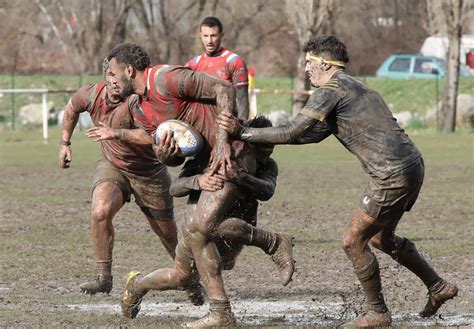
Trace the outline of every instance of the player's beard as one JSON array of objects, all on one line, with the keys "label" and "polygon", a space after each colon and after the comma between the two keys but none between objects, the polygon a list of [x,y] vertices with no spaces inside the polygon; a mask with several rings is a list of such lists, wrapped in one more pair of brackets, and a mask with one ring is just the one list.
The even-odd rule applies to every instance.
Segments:
[{"label": "player's beard", "polygon": [[125,98],[129,96],[134,93],[134,89],[133,86],[132,81],[130,78],[129,80],[125,79],[123,80],[124,86],[120,92],[120,96],[123,98]]}]

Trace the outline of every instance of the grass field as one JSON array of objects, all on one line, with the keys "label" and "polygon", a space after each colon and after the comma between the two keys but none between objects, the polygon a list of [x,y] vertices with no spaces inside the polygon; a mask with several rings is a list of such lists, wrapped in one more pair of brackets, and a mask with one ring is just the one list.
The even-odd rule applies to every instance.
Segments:
[{"label": "grass field", "polygon": [[[64,170],[58,168],[57,159],[59,132],[58,128],[50,130],[51,142],[44,144],[39,130],[22,132],[3,131],[0,135],[0,186],[2,193],[0,200],[0,327],[169,327],[205,313],[207,307],[190,307],[183,292],[150,293],[146,296],[141,313],[134,321],[121,318],[118,305],[123,284],[129,270],[139,270],[146,273],[160,267],[170,266],[171,261],[134,203],[127,204],[115,218],[116,240],[114,252],[114,288],[110,295],[85,296],[79,293],[78,285],[94,276],[94,262],[89,236],[90,187],[96,161],[100,155],[99,146],[86,138],[83,131],[76,131],[72,141],[73,157],[72,168]],[[272,200],[262,204],[259,214],[259,225],[275,231],[285,231],[295,236],[295,254],[298,270],[292,283],[284,288],[279,285],[276,272],[267,256],[252,248],[246,248],[240,257],[236,269],[224,274],[227,290],[241,326],[337,326],[353,317],[361,310],[362,296],[350,264],[340,246],[340,237],[352,210],[365,186],[366,180],[358,162],[332,137],[318,145],[296,146],[277,146],[274,156],[281,168],[276,193]],[[408,132],[425,157],[426,167],[425,182],[419,200],[411,212],[406,214],[399,227],[400,234],[410,237],[443,277],[456,283],[460,289],[459,297],[441,308],[439,316],[423,320],[416,315],[425,302],[426,290],[416,277],[384,255],[376,253],[380,262],[386,300],[394,316],[394,326],[474,326],[474,257],[473,227],[474,211],[474,147],[472,134],[460,133],[443,135],[427,130]],[[176,200],[175,212],[178,222],[183,214],[183,200]],[[176,175],[179,169],[173,168],[171,174]]]}]

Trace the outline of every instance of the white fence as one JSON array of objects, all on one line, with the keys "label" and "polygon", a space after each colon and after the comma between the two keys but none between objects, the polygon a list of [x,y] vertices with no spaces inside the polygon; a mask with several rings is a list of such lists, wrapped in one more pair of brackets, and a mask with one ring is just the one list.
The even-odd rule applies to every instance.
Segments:
[{"label": "white fence", "polygon": [[[48,139],[48,115],[49,115],[47,103],[48,101],[48,93],[70,93],[76,91],[71,89],[53,90],[42,88],[38,88],[34,89],[0,89],[0,94],[8,94],[31,93],[42,94],[42,124],[43,138],[46,142]],[[312,93],[312,90],[301,90],[261,89],[255,88],[250,90],[249,94],[250,102],[250,106],[251,116],[256,115],[258,111],[256,98],[257,94],[301,94],[308,95]]]},{"label": "white fence", "polygon": [[0,89],[0,94],[24,93],[38,93],[42,94],[42,116],[43,138],[46,142],[48,138],[48,113],[47,100],[49,89],[40,88],[38,89]]}]

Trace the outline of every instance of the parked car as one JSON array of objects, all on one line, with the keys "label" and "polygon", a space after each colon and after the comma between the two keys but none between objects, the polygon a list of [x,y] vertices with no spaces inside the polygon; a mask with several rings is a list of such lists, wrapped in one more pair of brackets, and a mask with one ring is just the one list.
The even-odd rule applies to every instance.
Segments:
[{"label": "parked car", "polygon": [[[445,61],[439,58],[429,56],[425,56],[413,54],[393,54],[386,59],[376,72],[376,77],[385,77],[398,79],[419,78],[429,78],[433,79],[437,77],[441,78],[445,76],[446,72],[445,67]],[[466,66],[461,64],[460,69],[460,76],[473,76],[473,74]]]}]

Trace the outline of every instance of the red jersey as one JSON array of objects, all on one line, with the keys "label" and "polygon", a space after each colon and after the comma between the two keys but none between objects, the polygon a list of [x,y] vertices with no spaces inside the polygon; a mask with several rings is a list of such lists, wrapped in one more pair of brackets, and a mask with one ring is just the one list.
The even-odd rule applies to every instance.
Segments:
[{"label": "red jersey", "polygon": [[472,70],[474,70],[474,54],[470,52],[466,55],[466,63],[468,67]]},{"label": "red jersey", "polygon": [[[69,102],[75,112],[79,112],[88,111],[94,124],[98,126],[100,121],[105,123],[113,128],[135,129],[129,106],[134,103],[134,99],[138,98],[135,94],[123,102],[110,104],[106,98],[106,90],[104,82],[97,84],[89,84],[82,87],[72,96]],[[134,144],[113,139],[101,141],[102,156],[118,168],[138,175],[145,176],[149,173],[156,171],[157,166],[163,166],[156,157],[151,145],[146,146]]]},{"label": "red jersey", "polygon": [[195,71],[206,73],[212,76],[231,82],[235,87],[244,86],[248,86],[248,71],[244,60],[236,54],[224,48],[222,48],[219,53],[214,56],[209,56],[205,53],[195,57],[186,63],[186,67],[188,67]]},{"label": "red jersey", "polygon": [[215,121],[218,111],[215,101],[214,93],[206,82],[206,75],[195,72],[188,68],[180,66],[170,65],[159,65],[145,69],[145,75],[147,82],[147,88],[144,96],[140,98],[137,105],[132,107],[132,113],[135,125],[147,131],[150,135],[154,134],[157,127],[161,122],[171,119],[178,119],[194,126],[201,134],[204,138],[205,146],[208,151],[215,145],[217,126]]}]

